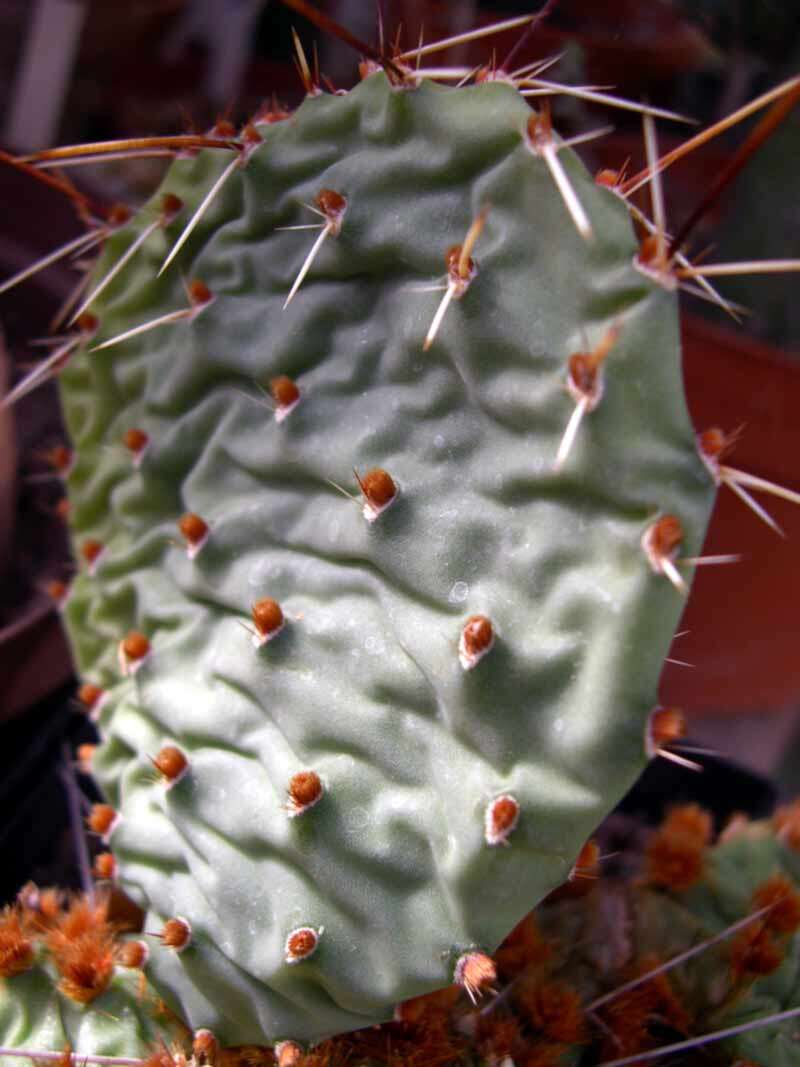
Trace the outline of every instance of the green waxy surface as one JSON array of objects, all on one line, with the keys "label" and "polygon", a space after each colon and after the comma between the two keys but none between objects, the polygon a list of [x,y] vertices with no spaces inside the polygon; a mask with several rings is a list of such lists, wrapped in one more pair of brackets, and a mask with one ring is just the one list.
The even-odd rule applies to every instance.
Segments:
[{"label": "green waxy surface", "polygon": [[[180,1027],[154,1012],[152,992],[143,997],[139,974],[118,969],[107,990],[88,1005],[81,1005],[60,994],[56,988],[57,979],[53,967],[39,961],[32,969],[12,978],[0,979],[0,1047],[46,1052],[63,1052],[68,1046],[73,1052],[88,1055],[142,1058],[147,1056],[158,1042],[169,1044],[180,1036]],[[0,1056],[1,1067],[17,1067],[22,1062],[18,1057]]]},{"label": "green waxy surface", "polygon": [[[74,537],[98,537],[107,548],[93,575],[82,571],[72,588],[65,615],[81,671],[112,691],[100,720],[106,739],[95,766],[122,818],[111,838],[124,886],[161,921],[177,913],[191,920],[194,941],[180,956],[156,945],[148,972],[170,1001],[228,1043],[316,1038],[391,1016],[396,1001],[448,983],[458,954],[474,945],[490,951],[541,896],[564,879],[582,842],[633,781],[645,762],[643,736],[662,661],[684,602],[666,579],[651,572],[639,544],[657,514],[680,516],[688,555],[699,553],[714,490],[696,452],[683,398],[675,298],[634,268],[635,243],[623,202],[594,184],[571,153],[560,156],[595,229],[587,244],[571,223],[545,163],[524,142],[528,106],[508,85],[396,91],[378,74],[345,96],[309,98],[289,121],[259,128],[265,141],[230,178],[168,271],[155,278],[167,251],[230,157],[211,153],[173,163],[162,186],[188,205],[166,234],[158,229],[98,300],[99,342],[187,304],[180,275],[203,278],[216,297],[192,319],[165,325],[103,351],[79,353],[61,377],[65,413],[78,458],[69,480]],[[604,400],[585,420],[561,474],[551,468],[574,403],[565,389],[568,356],[597,344],[614,321],[622,332],[607,360]],[[473,254],[479,269],[463,298],[451,303],[430,352],[421,348],[442,293],[414,291],[444,277],[444,256],[485,204],[489,213]],[[279,230],[318,219],[305,206],[325,187],[348,199],[341,234],[327,238],[289,308],[282,304],[318,231]],[[354,477],[378,465],[391,472],[398,497],[372,525],[336,486],[358,495]],[[465,619],[476,612],[492,618],[496,644],[473,671],[460,667],[457,646]],[[257,650],[244,628],[252,602],[267,595],[279,600],[288,622],[276,638]],[[486,805],[505,792],[517,798],[521,817],[506,846],[489,847],[483,838]],[[319,772],[326,790],[318,805],[293,819],[286,810],[288,779],[306,767]],[[156,780],[149,760],[166,740],[182,746],[190,773],[170,790]],[[298,381],[302,401],[281,423],[257,386],[282,373]],[[131,627],[148,635],[153,652],[133,677],[120,678],[117,644]],[[283,959],[288,932],[302,925],[325,927],[315,956],[293,966]],[[101,277],[160,208],[160,196],[108,244],[95,275]],[[211,537],[193,561],[188,558],[175,524],[185,510],[203,516]],[[131,426],[146,430],[151,443],[137,469],[119,441]]]}]

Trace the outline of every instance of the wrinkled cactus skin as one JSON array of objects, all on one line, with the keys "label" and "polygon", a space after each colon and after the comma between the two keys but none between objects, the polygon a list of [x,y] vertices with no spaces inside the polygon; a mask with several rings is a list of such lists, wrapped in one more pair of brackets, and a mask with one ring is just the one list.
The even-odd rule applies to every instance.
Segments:
[{"label": "wrinkled cactus skin", "polygon": [[[681,518],[686,555],[699,554],[715,490],[698,457],[683,397],[675,296],[636,268],[634,238],[624,203],[594,183],[570,151],[559,154],[595,230],[591,243],[576,233],[546,166],[525,141],[528,106],[509,85],[396,90],[378,73],[346,95],[309,97],[288,121],[258,127],[263,141],[231,176],[168,271],[156,278],[169,247],[231,157],[211,151],[173,163],[151,205],[108,242],[95,274],[103,276],[157,212],[164,191],[185,201],[186,214],[150,238],[94,305],[101,329],[61,375],[63,406],[78,459],[69,477],[73,541],[96,538],[106,546],[92,574],[82,568],[64,612],[80,671],[111,693],[99,717],[105,740],[94,761],[98,777],[122,816],[110,839],[124,886],[150,912],[148,930],[176,914],[191,922],[192,942],[179,954],[156,944],[147,974],[193,1027],[210,1027],[226,1043],[313,1039],[390,1017],[396,1002],[449,983],[458,954],[476,946],[490,952],[534,903],[566,877],[582,842],[633,782],[645,763],[644,727],[683,600],[663,575],[653,573],[639,545],[643,532],[660,513]],[[607,362],[603,402],[584,421],[566,465],[556,474],[552,463],[574,403],[565,389],[568,356],[596,344],[614,322],[622,329]],[[473,251],[478,271],[462,299],[452,301],[429,352],[421,348],[442,293],[413,291],[443,277],[445,254],[487,204],[486,225]],[[318,220],[306,207],[326,187],[347,198],[340,235],[327,238],[290,306],[282,304],[318,231],[279,230]],[[215,296],[199,313],[95,353],[90,346],[187,303],[181,277],[201,277]],[[391,505],[372,523],[335,486],[359,495],[353,472],[387,469],[399,489]],[[459,635],[474,613],[491,618],[495,645],[469,672],[458,662]],[[284,631],[258,649],[244,629],[254,600],[275,597],[286,616]],[[519,803],[519,821],[504,844],[488,845],[483,834],[487,804],[507,793]],[[325,790],[318,804],[294,818],[287,808],[288,779],[305,768],[318,772]],[[280,423],[258,386],[288,374],[302,390],[299,405]],[[117,646],[131,628],[147,635],[152,651],[135,675],[121,676]],[[167,741],[186,752],[190,771],[169,789],[149,762]],[[324,928],[312,958],[285,963],[285,938],[298,926]],[[175,524],[189,510],[209,523],[209,541],[189,560]],[[136,468],[120,442],[131,426],[143,429],[151,442]]]},{"label": "wrinkled cactus skin", "polygon": [[[143,997],[139,974],[121,970],[116,973],[108,989],[89,1005],[79,1004],[62,995],[56,988],[57,976],[47,962],[39,960],[33,968],[12,978],[0,979],[0,1047],[62,1052],[68,1048],[86,1055],[144,1058],[158,1042],[171,1043],[183,1029],[156,1009],[151,990]],[[8,1056],[0,1056],[2,1067],[17,1067],[23,1060]]]}]

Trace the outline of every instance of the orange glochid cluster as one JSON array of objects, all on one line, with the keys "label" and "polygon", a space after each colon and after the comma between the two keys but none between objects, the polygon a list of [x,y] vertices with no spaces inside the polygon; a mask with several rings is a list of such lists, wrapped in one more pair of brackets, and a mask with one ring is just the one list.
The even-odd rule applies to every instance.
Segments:
[{"label": "orange glochid cluster", "polygon": [[213,294],[206,284],[202,280],[195,278],[190,281],[187,288],[190,301],[193,307],[198,308],[205,306],[213,300]]},{"label": "orange glochid cluster", "polygon": [[680,708],[662,706],[654,709],[651,713],[648,720],[646,749],[649,756],[655,756],[661,748],[665,748],[686,737],[688,727],[685,715]]},{"label": "orange glochid cluster", "polygon": [[385,470],[381,468],[373,468],[362,477],[355,472],[355,476],[364,499],[363,512],[368,521],[372,522],[388,507],[392,504],[397,495],[397,487],[391,475]]},{"label": "orange glochid cluster", "polygon": [[317,772],[310,770],[305,770],[296,773],[291,777],[287,788],[288,802],[287,806],[289,816],[294,817],[304,813],[320,801],[323,793],[323,784]]},{"label": "orange glochid cluster", "polygon": [[142,969],[145,965],[149,957],[149,946],[144,942],[140,940],[130,940],[118,945],[116,951],[116,959],[119,965],[131,969]]},{"label": "orange glochid cluster", "polygon": [[91,570],[96,564],[104,550],[104,544],[95,538],[88,538],[81,543],[80,550],[81,555]]},{"label": "orange glochid cluster", "polygon": [[140,632],[136,631],[130,631],[122,641],[122,649],[126,657],[132,661],[138,661],[144,659],[148,654],[150,650],[150,643],[146,636]]},{"label": "orange glochid cluster", "polygon": [[548,982],[537,982],[529,987],[523,986],[516,999],[529,1021],[543,1036],[552,1041],[565,1044],[580,1044],[587,1040],[587,1030],[584,1010],[579,992],[566,983],[556,981]]},{"label": "orange glochid cluster", "polygon": [[0,913],[0,978],[10,978],[25,971],[33,964],[35,955],[33,943],[27,935],[19,906],[8,905]]},{"label": "orange glochid cluster", "polygon": [[305,1059],[302,1047],[295,1042],[289,1040],[278,1042],[274,1047],[274,1051],[277,1067],[299,1067]]},{"label": "orange glochid cluster", "polygon": [[97,803],[92,806],[86,821],[88,828],[94,833],[107,840],[119,817],[118,812],[110,805],[103,803]]},{"label": "orange glochid cluster", "polygon": [[492,990],[497,978],[497,971],[494,961],[485,953],[478,951],[473,951],[464,954],[457,960],[454,971],[454,982],[463,988],[474,1004],[484,993]]},{"label": "orange glochid cluster", "polygon": [[113,976],[115,960],[114,932],[108,921],[107,898],[101,898],[96,902],[80,897],[72,901],[67,910],[61,914],[46,935],[46,942],[60,977],[58,988],[66,996],[80,1003],[89,1003],[105,991]]},{"label": "orange glochid cluster", "polygon": [[773,825],[779,838],[795,851],[800,851],[800,800],[796,800],[791,803],[777,807],[773,815]]},{"label": "orange glochid cluster", "polygon": [[99,705],[105,696],[105,691],[100,687],[92,683],[87,682],[82,684],[78,690],[77,698],[87,713],[91,713],[97,710]]},{"label": "orange glochid cluster", "polygon": [[61,604],[65,599],[69,590],[67,584],[60,580],[55,579],[48,582],[45,587],[45,591],[50,598],[57,604]]},{"label": "orange glochid cluster", "polygon": [[506,979],[513,979],[523,970],[543,967],[552,961],[555,945],[544,936],[534,913],[529,913],[517,924],[498,949],[494,956],[495,962],[499,972]]},{"label": "orange glochid cluster", "polygon": [[296,406],[300,399],[300,390],[295,381],[286,375],[281,375],[269,379],[269,391],[276,408],[276,418],[280,421]]},{"label": "orange glochid cluster", "polygon": [[218,1040],[212,1031],[205,1027],[194,1032],[192,1043],[192,1055],[198,1067],[205,1065],[212,1067],[216,1064],[220,1048]]},{"label": "orange glochid cluster", "polygon": [[318,209],[326,218],[333,234],[337,236],[341,227],[341,221],[347,206],[346,198],[334,190],[327,188],[322,188],[315,198],[315,202]]},{"label": "orange glochid cluster", "polygon": [[70,469],[74,459],[74,452],[66,446],[59,445],[54,447],[44,454],[44,457],[53,470],[60,474],[66,474]]},{"label": "orange glochid cluster", "polygon": [[680,892],[694,885],[703,875],[705,863],[705,849],[710,839],[713,827],[711,817],[697,805],[690,804],[671,809],[659,828],[651,837],[645,850],[645,880],[650,884],[672,889]]},{"label": "orange glochid cluster", "polygon": [[684,532],[680,520],[674,515],[668,514],[662,516],[651,525],[646,532],[644,540],[644,547],[653,568],[657,569],[661,561],[672,557],[680,546],[684,538]]},{"label": "orange glochid cluster", "polygon": [[110,881],[115,878],[117,869],[115,859],[112,853],[108,852],[103,852],[98,854],[95,858],[92,870],[93,876],[97,879]]},{"label": "orange glochid cluster", "polygon": [[495,636],[492,622],[486,615],[476,614],[468,618],[464,624],[460,635],[458,652],[461,665],[465,670],[470,670],[477,665],[480,661],[493,647]]},{"label": "orange glochid cluster", "polygon": [[149,437],[147,433],[139,428],[134,427],[127,430],[123,436],[122,441],[126,449],[131,452],[134,458],[140,458],[149,443]]},{"label": "orange glochid cluster", "polygon": [[292,964],[309,958],[317,949],[320,938],[320,932],[310,927],[301,927],[294,930],[288,935],[285,943],[284,956],[286,962]]},{"label": "orange glochid cluster", "polygon": [[167,920],[158,935],[163,944],[177,952],[181,952],[191,943],[192,931],[190,923],[182,917],[174,917]]},{"label": "orange glochid cluster", "polygon": [[772,876],[757,887],[752,896],[751,906],[754,911],[769,908],[762,920],[765,927],[774,934],[781,935],[794,934],[800,927],[800,894],[792,881],[785,875],[779,873]]},{"label": "orange glochid cluster", "polygon": [[490,802],[486,809],[484,821],[484,837],[487,843],[491,846],[506,844],[509,837],[516,827],[519,819],[520,809],[518,801],[511,794],[503,794]]},{"label": "orange glochid cluster", "polygon": [[169,785],[175,785],[186,773],[189,766],[188,759],[182,750],[174,745],[164,745],[158,752],[156,756],[151,758],[151,762],[163,780]]},{"label": "orange glochid cluster", "polygon": [[182,515],[178,522],[178,527],[187,544],[188,556],[192,559],[206,542],[209,534],[209,526],[200,516],[193,512],[187,512]]},{"label": "orange glochid cluster", "polygon": [[285,623],[284,615],[280,604],[272,598],[264,597],[253,603],[251,607],[251,617],[257,632],[259,643],[263,643],[276,636],[282,629]]},{"label": "orange glochid cluster", "polygon": [[774,938],[766,922],[762,920],[744,928],[730,942],[730,963],[732,980],[735,984],[773,973],[780,966],[784,959],[784,949]]}]

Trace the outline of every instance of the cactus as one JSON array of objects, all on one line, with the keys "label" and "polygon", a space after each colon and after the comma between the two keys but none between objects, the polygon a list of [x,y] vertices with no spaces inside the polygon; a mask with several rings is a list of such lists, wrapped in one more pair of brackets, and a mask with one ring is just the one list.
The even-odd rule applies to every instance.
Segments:
[{"label": "cactus", "polygon": [[[576,230],[528,133],[529,108],[511,87],[493,83],[455,92],[430,85],[398,91],[378,72],[346,96],[309,98],[289,122],[257,126],[258,135],[166,272],[157,277],[168,244],[154,236],[92,306],[100,328],[61,376],[65,412],[77,456],[69,478],[74,542],[86,561],[63,609],[81,670],[107,692],[96,771],[121,816],[109,837],[124,886],[152,911],[151,927],[182,915],[192,928],[184,952],[155,947],[151,977],[191,1020],[228,1040],[316,1039],[390,1016],[398,1000],[444,985],[469,949],[492,950],[533,901],[563,881],[583,841],[636,777],[646,758],[644,732],[662,662],[682,606],[681,596],[656,569],[675,547],[640,547],[661,516],[679,516],[688,553],[698,554],[713,494],[683,406],[674,297],[638,270],[625,206],[563,153],[563,164],[592,225],[590,245]],[[173,195],[185,204],[184,223],[231,162],[210,152],[172,165],[150,209],[108,241],[95,276],[102,278]],[[605,369],[606,390],[559,472],[552,467],[574,402],[565,388],[570,354],[586,347]],[[467,245],[468,274],[449,263],[451,303],[435,333],[430,329],[440,297],[412,291],[441,274],[446,251],[460,240]],[[313,218],[304,201],[322,213],[319,253],[298,288],[310,235],[281,229]],[[185,313],[179,266],[204,280]],[[148,444],[136,467],[121,442],[135,428]],[[288,403],[266,404],[257,386],[284,388],[296,382]],[[180,752],[183,778],[159,765],[165,747]],[[119,334],[159,319],[163,325],[110,346]],[[355,469],[361,493],[356,506],[335,488],[352,486]]]},{"label": "cactus", "polygon": [[502,77],[455,90],[375,72],[343,96],[312,93],[288,120],[259,115],[240,133],[171,139],[184,151],[140,215],[111,221],[76,330],[39,369],[37,379],[57,371],[74,454],[68,475],[70,521],[80,572],[59,601],[85,683],[80,696],[105,738],[91,760],[113,811],[96,825],[114,852],[106,868],[148,913],[146,929],[160,933],[148,963],[148,978],[192,1029],[209,1028],[226,1044],[314,1041],[391,1017],[397,1003],[458,980],[475,998],[492,983],[494,949],[531,906],[567,879],[582,844],[651,758],[673,739],[656,707],[656,683],[701,546],[717,483],[742,485],[708,448],[699,452],[682,396],[674,274],[661,232],[638,248],[623,198],[591,178],[549,125]]},{"label": "cactus", "polygon": [[[81,1008],[69,1003],[43,965],[15,976],[7,965],[5,990],[0,992],[0,1044],[42,1053],[69,1044],[88,1056],[110,1049],[113,1063],[125,1056],[159,1067],[182,1067],[190,1047],[196,1064],[322,1067],[353,1061],[376,1067],[396,1062],[433,1062],[491,1067],[503,1062],[561,1067],[580,1062],[650,1062],[676,1045],[702,1050],[704,1064],[794,1065],[800,1061],[796,1031],[800,913],[799,805],[795,804],[756,824],[736,816],[716,844],[710,846],[711,817],[693,804],[673,809],[644,845],[605,859],[594,840],[585,846],[568,882],[523,919],[490,960],[496,997],[477,1005],[458,984],[398,1005],[393,1022],[328,1039],[306,1053],[293,1041],[266,1046],[224,1047],[208,1029],[190,1035],[178,1020],[169,1020],[141,974],[137,997],[111,1009],[122,981]],[[55,1002],[52,1019],[67,1019],[64,1032],[52,1029],[51,1015],[32,1011],[44,998]],[[21,1013],[34,1019],[29,1032],[19,1039],[7,1021]],[[141,945],[140,940],[116,943],[115,958]],[[130,1007],[143,1030],[132,1039]],[[104,1044],[85,1039],[97,1029],[104,1033]],[[155,1017],[161,1018],[157,1041],[152,1035]],[[87,912],[85,902],[77,901],[71,911]],[[2,964],[11,958],[3,940]]]},{"label": "cactus", "polygon": [[145,985],[142,970],[149,950],[142,940],[123,937],[109,917],[107,897],[77,897],[65,904],[54,890],[40,892],[32,888],[22,893],[22,903],[7,907],[0,917],[0,1045],[4,1049],[31,1050],[57,1054],[78,1049],[82,1055],[137,1059],[146,1057],[155,1045],[178,1046],[187,1034],[184,1027]]}]

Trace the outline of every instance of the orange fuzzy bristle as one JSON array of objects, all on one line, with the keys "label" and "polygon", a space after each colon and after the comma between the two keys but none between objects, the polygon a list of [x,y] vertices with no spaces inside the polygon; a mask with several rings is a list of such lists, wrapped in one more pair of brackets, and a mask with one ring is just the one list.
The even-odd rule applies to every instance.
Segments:
[{"label": "orange fuzzy bristle", "polygon": [[713,821],[711,815],[696,804],[688,804],[671,808],[663,821],[660,830],[668,834],[685,834],[697,841],[701,845],[707,845],[711,839],[713,828]]},{"label": "orange fuzzy bristle", "polygon": [[52,580],[47,583],[45,587],[45,591],[50,598],[58,603],[64,599],[68,591],[68,586],[63,581],[57,580]]},{"label": "orange fuzzy bristle", "polygon": [[191,928],[188,922],[179,917],[175,917],[166,921],[159,936],[165,946],[169,947],[179,952],[188,945],[191,939]]},{"label": "orange fuzzy bristle", "polygon": [[764,916],[762,921],[765,928],[776,934],[792,934],[800,927],[800,894],[792,881],[784,875],[776,874],[758,886],[752,896],[751,907],[756,911],[766,907],[770,909]]},{"label": "orange fuzzy bristle", "polygon": [[687,732],[686,718],[681,710],[675,707],[658,707],[651,714],[649,724],[650,734],[653,745],[656,749],[669,745],[685,737]]},{"label": "orange fuzzy bristle", "polygon": [[114,969],[114,946],[113,933],[106,920],[107,908],[105,901],[99,904],[93,904],[83,898],[77,898],[54,929],[47,936],[47,943],[60,977],[58,988],[64,995],[77,1002],[87,1004],[103,993],[110,983]]},{"label": "orange fuzzy bristle", "polygon": [[552,959],[554,952],[554,945],[547,941],[542,934],[534,914],[530,913],[522,919],[507,937],[495,954],[495,961],[499,971],[506,978],[512,978],[523,969],[541,967]]},{"label": "orange fuzzy bristle", "polygon": [[492,643],[494,634],[491,620],[484,615],[472,615],[465,623],[462,632],[462,638],[465,650],[471,656],[479,655],[487,650]]},{"label": "orange fuzzy bristle", "polygon": [[39,890],[35,883],[29,882],[20,889],[17,899],[21,912],[21,918],[25,929],[37,934],[41,933],[55,926],[61,916],[62,897],[60,891],[53,889]]},{"label": "orange fuzzy bristle", "polygon": [[377,510],[386,506],[395,496],[397,492],[396,486],[389,473],[380,468],[374,468],[366,473],[363,478],[357,476],[359,486],[369,505]]},{"label": "orange fuzzy bristle", "polygon": [[679,519],[673,515],[664,515],[653,525],[651,533],[651,545],[653,552],[659,556],[670,556],[682,543],[684,536],[683,528]]},{"label": "orange fuzzy bristle", "polygon": [[773,816],[773,824],[778,836],[793,850],[800,851],[800,799],[789,804],[778,807]]},{"label": "orange fuzzy bristle", "polygon": [[188,286],[188,290],[191,303],[195,306],[201,306],[211,301],[213,297],[212,292],[204,282],[199,279],[193,279]]},{"label": "orange fuzzy bristle", "polygon": [[155,1049],[144,1060],[140,1061],[140,1067],[177,1067],[176,1059],[170,1053],[163,1043],[160,1047]]},{"label": "orange fuzzy bristle", "polygon": [[313,955],[319,945],[319,933],[311,927],[301,927],[291,932],[286,939],[285,948],[285,960],[290,963],[296,963]]},{"label": "orange fuzzy bristle", "polygon": [[59,445],[49,450],[45,455],[45,459],[53,469],[62,474],[69,470],[72,463],[74,454],[72,450],[65,446]]},{"label": "orange fuzzy bristle", "polygon": [[83,541],[80,547],[80,551],[82,556],[86,562],[90,566],[95,563],[103,551],[104,547],[101,541],[89,538]]},{"label": "orange fuzzy bristle", "polygon": [[548,1039],[558,1043],[579,1044],[586,1040],[586,1025],[580,996],[576,990],[562,982],[542,982],[520,992],[516,998],[534,1027]]},{"label": "orange fuzzy bristle", "polygon": [[150,643],[145,635],[137,631],[130,631],[122,641],[122,650],[127,659],[135,662],[143,659],[150,652]]},{"label": "orange fuzzy bristle", "polygon": [[519,818],[520,806],[517,800],[508,793],[496,798],[487,806],[484,818],[484,840],[491,846],[504,845],[515,828]]},{"label": "orange fuzzy bristle", "polygon": [[730,962],[733,982],[744,981],[773,973],[780,966],[784,959],[784,953],[779,945],[773,939],[765,923],[761,922],[745,928],[732,940],[730,947]]},{"label": "orange fuzzy bristle", "polygon": [[117,947],[116,955],[117,961],[121,966],[132,969],[141,969],[147,961],[149,954],[149,948],[144,942],[136,940],[131,941],[127,941]]},{"label": "orange fuzzy bristle", "polygon": [[284,615],[278,602],[271,598],[263,598],[253,604],[251,608],[251,617],[259,635],[263,637],[269,636],[279,631],[284,622]]},{"label": "orange fuzzy bristle", "polygon": [[271,379],[269,383],[269,390],[272,397],[276,404],[280,408],[286,408],[291,406],[296,403],[300,396],[300,390],[294,381],[287,376],[282,375]]},{"label": "orange fuzzy bristle", "polygon": [[58,940],[72,941],[84,935],[98,930],[108,932],[108,901],[104,896],[93,902],[84,896],[78,896],[71,901],[66,911],[59,913],[55,926],[54,934]]},{"label": "orange fuzzy bristle", "polygon": [[208,534],[209,528],[205,521],[195,513],[190,512],[184,514],[179,521],[178,525],[181,533],[190,545],[197,546],[205,539]]},{"label": "orange fuzzy bristle", "polygon": [[481,995],[491,989],[497,977],[497,971],[493,960],[486,954],[478,951],[474,951],[462,955],[457,961],[454,974],[454,981],[463,988],[474,1003]]},{"label": "orange fuzzy bristle", "polygon": [[109,805],[101,803],[93,804],[87,820],[87,826],[94,833],[104,836],[109,833],[119,815],[114,808]]},{"label": "orange fuzzy bristle", "polygon": [[34,958],[33,942],[26,936],[21,912],[18,906],[9,905],[0,914],[0,978],[10,978],[25,971],[33,964]]},{"label": "orange fuzzy bristle", "polygon": [[287,789],[290,806],[296,814],[303,811],[317,803],[323,792],[322,782],[318,774],[311,769],[294,774],[291,778]]},{"label": "orange fuzzy bristle", "polygon": [[192,1055],[198,1067],[207,1064],[211,1067],[216,1063],[219,1051],[219,1043],[213,1032],[207,1029],[201,1029],[194,1032],[192,1044]]},{"label": "orange fuzzy bristle", "polygon": [[634,1054],[651,1047],[655,1043],[648,1030],[648,1022],[653,1010],[653,998],[639,987],[620,995],[602,1008],[601,1017],[607,1035],[602,1045],[600,1056],[601,1061]]},{"label": "orange fuzzy bristle", "polygon": [[315,198],[316,205],[322,213],[328,217],[335,217],[339,215],[346,209],[347,203],[345,198],[337,192],[331,189],[323,188]]},{"label": "orange fuzzy bristle", "polygon": [[108,852],[98,853],[95,859],[92,871],[95,878],[102,880],[113,880],[116,874],[116,862],[112,853]]},{"label": "orange fuzzy bristle", "polygon": [[672,832],[662,829],[653,834],[647,846],[645,856],[645,879],[649,884],[666,887],[679,892],[689,888],[702,878],[704,867],[704,847],[697,837],[689,833],[676,831]]},{"label": "orange fuzzy bristle", "polygon": [[173,783],[183,776],[188,767],[188,760],[184,753],[176,746],[166,745],[161,748],[156,756],[152,760],[154,766],[161,776],[169,782]]},{"label": "orange fuzzy bristle", "polygon": [[127,430],[123,436],[123,445],[130,451],[135,454],[142,452],[147,445],[149,440],[148,436],[143,430],[134,427]]}]

